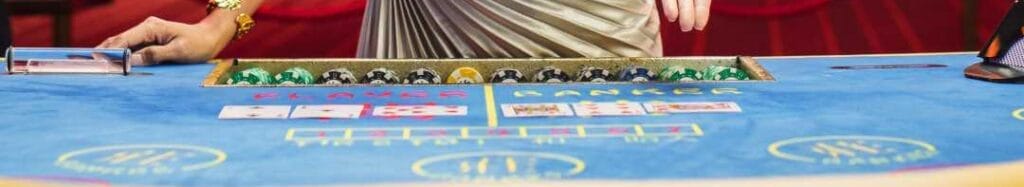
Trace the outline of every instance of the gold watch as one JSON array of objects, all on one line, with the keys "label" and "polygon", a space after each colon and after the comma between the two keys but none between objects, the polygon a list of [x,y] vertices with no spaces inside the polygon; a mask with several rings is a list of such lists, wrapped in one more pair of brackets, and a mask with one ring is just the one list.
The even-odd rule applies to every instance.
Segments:
[{"label": "gold watch", "polygon": [[242,13],[236,17],[235,21],[238,27],[235,34],[235,39],[239,39],[243,37],[242,36],[246,34],[255,26],[255,22],[252,18],[252,17],[244,13]]},{"label": "gold watch", "polygon": [[209,0],[208,4],[207,5],[207,13],[209,13],[218,8],[222,9],[231,10],[237,10],[241,8],[242,2],[242,0]]},{"label": "gold watch", "polygon": [[[207,7],[207,14],[211,13],[217,9],[223,9],[231,11],[237,10],[241,8],[242,2],[244,0],[209,0]],[[246,34],[255,26],[255,22],[250,15],[244,14],[246,13],[241,13],[235,18],[235,22],[238,27],[235,34],[235,39],[239,39]]]}]

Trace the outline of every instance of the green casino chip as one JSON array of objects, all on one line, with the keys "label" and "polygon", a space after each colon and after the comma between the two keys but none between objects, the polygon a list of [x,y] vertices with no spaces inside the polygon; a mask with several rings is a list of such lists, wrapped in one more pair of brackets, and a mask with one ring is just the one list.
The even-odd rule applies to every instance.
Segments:
[{"label": "green casino chip", "polygon": [[274,77],[274,83],[281,85],[299,85],[314,84],[315,79],[311,73],[307,70],[303,68],[299,67],[294,67],[286,70],[282,72]]},{"label": "green casino chip", "polygon": [[710,66],[704,69],[703,80],[725,80],[729,81],[740,80],[749,80],[749,75],[744,71],[737,68],[720,66]]},{"label": "green casino chip", "polygon": [[702,80],[703,76],[701,72],[695,69],[682,67],[683,66],[673,66],[663,69],[659,74],[662,78],[663,81],[675,82],[678,81],[697,81]]},{"label": "green casino chip", "polygon": [[270,84],[274,81],[271,78],[270,73],[265,70],[261,68],[252,68],[233,73],[228,79],[227,83],[231,85],[263,85]]}]

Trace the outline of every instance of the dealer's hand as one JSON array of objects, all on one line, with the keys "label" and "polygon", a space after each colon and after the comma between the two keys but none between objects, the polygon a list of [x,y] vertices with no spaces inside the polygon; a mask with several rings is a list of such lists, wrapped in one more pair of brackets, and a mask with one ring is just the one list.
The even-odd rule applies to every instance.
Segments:
[{"label": "dealer's hand", "polygon": [[662,0],[663,11],[669,21],[674,22],[678,21],[682,31],[688,32],[694,30],[703,30],[708,24],[710,13],[710,6],[713,0]]},{"label": "dealer's hand", "polygon": [[97,46],[97,48],[130,48],[133,52],[131,61],[137,65],[152,65],[162,63],[189,63],[204,62],[218,54],[227,44],[233,36],[229,34],[231,28],[225,28],[223,24],[213,24],[209,22],[202,22],[195,24],[187,24],[169,21],[154,17],[150,17],[140,24],[118,35],[109,38]]}]

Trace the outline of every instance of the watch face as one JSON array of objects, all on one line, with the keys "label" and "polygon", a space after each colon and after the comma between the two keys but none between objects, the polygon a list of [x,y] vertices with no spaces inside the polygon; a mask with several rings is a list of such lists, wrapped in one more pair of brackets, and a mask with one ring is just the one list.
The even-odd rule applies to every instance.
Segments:
[{"label": "watch face", "polygon": [[255,21],[248,15],[244,13],[243,13],[236,17],[236,24],[238,24],[238,28],[236,32],[235,39],[239,39],[244,35],[248,33],[255,25]]}]

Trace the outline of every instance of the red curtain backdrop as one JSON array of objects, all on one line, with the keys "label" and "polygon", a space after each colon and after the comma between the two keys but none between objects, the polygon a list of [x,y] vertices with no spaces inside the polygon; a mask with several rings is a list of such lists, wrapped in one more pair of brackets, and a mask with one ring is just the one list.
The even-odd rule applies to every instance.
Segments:
[{"label": "red curtain backdrop", "polygon": [[[710,28],[703,32],[681,33],[676,25],[663,20],[662,26],[666,56],[702,55],[806,55],[884,53],[936,52],[973,50],[970,46],[978,46],[986,40],[1009,6],[1009,0],[754,0],[715,0]],[[355,53],[365,0],[268,0],[256,15],[258,27],[245,38],[234,42],[222,53],[220,57],[352,57]],[[76,4],[72,34],[74,46],[89,47],[140,22],[149,16],[190,23],[200,20],[204,15],[204,0],[115,0],[107,5]],[[50,42],[50,22],[48,17],[41,15],[12,17],[15,46],[48,46]],[[974,19],[964,21],[964,14],[976,12]],[[970,9],[965,2],[976,2],[976,8]],[[968,36],[969,30],[975,30],[978,34]]]}]

